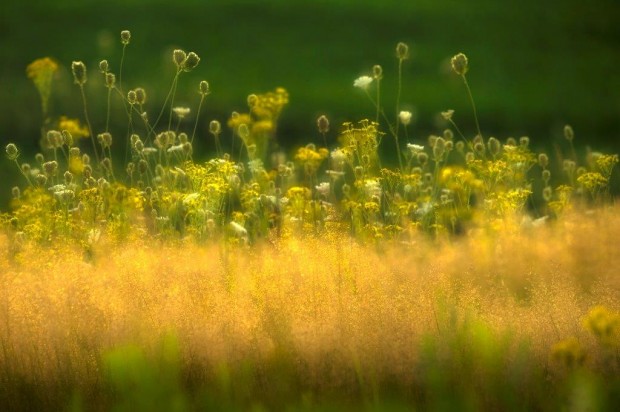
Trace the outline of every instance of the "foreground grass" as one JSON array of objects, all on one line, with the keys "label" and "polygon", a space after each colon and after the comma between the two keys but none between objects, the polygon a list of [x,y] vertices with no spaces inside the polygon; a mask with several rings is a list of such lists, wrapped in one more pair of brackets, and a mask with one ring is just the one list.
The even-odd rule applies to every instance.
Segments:
[{"label": "foreground grass", "polygon": [[[619,325],[612,312],[620,310],[620,261],[617,256],[618,208],[564,216],[562,220],[540,227],[507,226],[499,235],[476,232],[441,242],[421,237],[410,244],[386,244],[378,250],[332,232],[322,238],[292,238],[267,241],[251,248],[216,245],[160,244],[147,239],[116,246],[100,239],[90,256],[62,245],[10,247],[7,239],[0,240],[0,407],[5,410],[195,410],[408,410],[413,407],[436,410],[609,410],[620,403]],[[609,319],[603,334],[585,320],[592,307]]]}]

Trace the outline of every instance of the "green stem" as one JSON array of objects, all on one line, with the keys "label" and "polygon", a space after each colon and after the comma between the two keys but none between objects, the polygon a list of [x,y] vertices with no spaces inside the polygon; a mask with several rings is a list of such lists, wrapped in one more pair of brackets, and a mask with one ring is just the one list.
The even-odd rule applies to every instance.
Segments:
[{"label": "green stem", "polygon": [[82,100],[83,104],[84,114],[89,132],[91,139],[96,160],[98,166],[100,161],[96,146],[96,144],[91,124],[88,113],[87,106],[86,98],[84,90],[83,84],[79,84]]},{"label": "green stem", "polygon": [[470,101],[473,110],[478,136],[479,134],[482,138],[483,137],[479,124],[476,107],[471,90],[469,86],[466,78],[465,75],[462,75],[462,78],[466,87]]}]

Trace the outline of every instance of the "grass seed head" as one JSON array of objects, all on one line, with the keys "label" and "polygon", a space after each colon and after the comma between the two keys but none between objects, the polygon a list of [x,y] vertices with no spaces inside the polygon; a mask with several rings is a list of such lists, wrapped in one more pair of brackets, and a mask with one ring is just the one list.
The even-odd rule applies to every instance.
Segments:
[{"label": "grass seed head", "polygon": [[106,74],[107,74],[109,69],[109,65],[108,61],[104,59],[99,62],[99,68],[101,73]]},{"label": "grass seed head", "polygon": [[325,115],[321,115],[317,120],[317,125],[319,133],[324,134],[328,132],[329,130],[329,121],[328,119]]},{"label": "grass seed head", "polygon": [[8,143],[6,147],[6,154],[10,161],[11,160],[16,160],[19,156],[19,151],[16,145],[12,143]]}]

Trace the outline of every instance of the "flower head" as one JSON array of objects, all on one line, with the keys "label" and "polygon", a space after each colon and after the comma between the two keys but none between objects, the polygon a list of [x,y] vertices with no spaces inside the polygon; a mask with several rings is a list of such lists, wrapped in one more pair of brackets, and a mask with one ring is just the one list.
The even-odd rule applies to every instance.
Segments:
[{"label": "flower head", "polygon": [[365,90],[367,89],[370,84],[373,80],[373,78],[369,76],[360,76],[354,81],[353,86]]},{"label": "flower head", "polygon": [[399,119],[402,124],[406,126],[406,125],[410,124],[412,117],[412,113],[409,111],[400,111],[399,115]]}]

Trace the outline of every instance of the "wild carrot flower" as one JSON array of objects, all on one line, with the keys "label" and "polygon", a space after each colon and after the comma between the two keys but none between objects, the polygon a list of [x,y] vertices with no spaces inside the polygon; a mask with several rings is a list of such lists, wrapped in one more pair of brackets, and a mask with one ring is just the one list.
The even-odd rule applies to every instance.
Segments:
[{"label": "wild carrot flower", "polygon": [[359,76],[354,82],[353,86],[363,90],[367,90],[368,86],[372,83],[373,79],[372,77],[368,76]]}]

